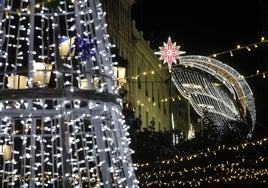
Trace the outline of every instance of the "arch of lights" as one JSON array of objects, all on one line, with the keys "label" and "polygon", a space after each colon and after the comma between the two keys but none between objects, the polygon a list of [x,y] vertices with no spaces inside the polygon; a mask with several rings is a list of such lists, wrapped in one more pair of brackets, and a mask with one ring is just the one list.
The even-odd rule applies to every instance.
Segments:
[{"label": "arch of lights", "polygon": [[210,115],[211,120],[220,127],[229,121],[245,121],[249,115],[251,121],[246,123],[252,125],[250,132],[252,135],[256,119],[255,105],[252,92],[249,86],[243,77],[231,67],[217,60],[203,56],[191,55],[189,56],[181,56],[180,59],[179,65],[173,66],[172,71],[172,79],[180,93],[187,99],[188,99],[195,110],[201,117],[204,117]]},{"label": "arch of lights", "polygon": [[1,0],[0,5],[0,156],[0,187],[100,187],[137,187],[137,181],[134,172],[134,166],[131,159],[132,150],[128,147],[130,140],[127,133],[128,127],[125,123],[121,109],[121,100],[118,94],[118,87],[113,71],[114,63],[110,51],[111,46],[106,29],[105,15],[98,0],[58,0],[54,1],[46,0]]}]

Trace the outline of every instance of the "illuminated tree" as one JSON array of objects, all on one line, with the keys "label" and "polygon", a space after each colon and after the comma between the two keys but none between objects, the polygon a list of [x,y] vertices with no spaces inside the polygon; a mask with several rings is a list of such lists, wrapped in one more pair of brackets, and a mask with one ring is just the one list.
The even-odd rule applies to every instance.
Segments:
[{"label": "illuminated tree", "polygon": [[106,31],[105,15],[98,0],[20,0],[2,0],[0,6],[0,88],[0,171],[1,187],[122,187],[138,187],[131,158],[132,151],[129,147],[130,141],[127,134],[128,127],[125,123],[121,109],[122,103],[114,75],[112,56],[109,49],[114,46],[109,43],[109,37]]}]

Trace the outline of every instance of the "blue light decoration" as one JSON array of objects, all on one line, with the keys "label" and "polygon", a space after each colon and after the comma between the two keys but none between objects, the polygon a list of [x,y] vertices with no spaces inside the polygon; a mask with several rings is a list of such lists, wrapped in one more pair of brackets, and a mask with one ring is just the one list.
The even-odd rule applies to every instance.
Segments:
[{"label": "blue light decoration", "polygon": [[[75,47],[77,51],[77,53],[81,54],[83,60],[89,59],[94,56],[95,56],[94,45],[94,41],[91,39],[85,36],[85,34],[82,34],[79,38],[79,36],[75,38]],[[75,49],[73,48],[69,49],[71,50],[71,51]]]}]

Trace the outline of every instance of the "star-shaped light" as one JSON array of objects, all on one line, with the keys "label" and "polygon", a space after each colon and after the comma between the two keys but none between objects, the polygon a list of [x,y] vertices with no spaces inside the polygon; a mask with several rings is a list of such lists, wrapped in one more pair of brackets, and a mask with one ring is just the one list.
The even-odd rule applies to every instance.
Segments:
[{"label": "star-shaped light", "polygon": [[171,39],[169,36],[167,43],[163,42],[164,46],[163,47],[159,47],[160,51],[154,53],[157,55],[161,55],[160,56],[159,60],[164,60],[163,63],[163,64],[167,63],[168,65],[169,71],[171,71],[171,68],[173,63],[175,64],[177,63],[177,59],[179,59],[179,55],[186,53],[183,51],[179,51],[180,47],[181,46],[176,46],[176,42],[174,43],[172,43]]}]

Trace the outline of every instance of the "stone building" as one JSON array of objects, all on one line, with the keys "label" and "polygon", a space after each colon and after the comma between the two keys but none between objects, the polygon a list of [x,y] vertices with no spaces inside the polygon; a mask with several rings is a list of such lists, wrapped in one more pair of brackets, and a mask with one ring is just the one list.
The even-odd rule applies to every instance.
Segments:
[{"label": "stone building", "polygon": [[[186,101],[182,98],[173,84],[170,80],[170,75],[167,66],[163,65],[150,47],[149,42],[144,40],[142,31],[138,31],[135,25],[135,20],[132,20],[131,14],[132,6],[135,2],[134,0],[118,0],[114,1],[108,0],[103,0],[102,2],[104,9],[107,13],[106,18],[108,25],[108,33],[110,34],[111,42],[116,45],[114,52],[118,65],[117,69],[124,68],[125,72],[125,77],[118,80],[122,83],[122,87],[126,92],[125,103],[126,107],[131,107],[135,112],[135,116],[141,118],[142,124],[141,131],[145,128],[149,128],[150,122],[154,121],[154,131],[175,130],[179,130],[186,136],[188,135],[190,118],[190,108]],[[195,124],[197,124],[197,117]]]}]

